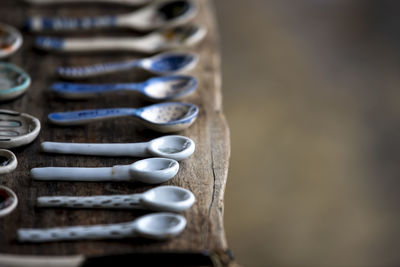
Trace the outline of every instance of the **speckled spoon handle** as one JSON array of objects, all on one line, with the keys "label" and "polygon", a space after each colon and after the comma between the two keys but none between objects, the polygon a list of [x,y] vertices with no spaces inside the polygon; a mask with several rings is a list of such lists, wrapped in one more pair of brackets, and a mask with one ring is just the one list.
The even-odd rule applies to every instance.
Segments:
[{"label": "speckled spoon handle", "polygon": [[31,177],[36,180],[46,180],[69,181],[96,181],[94,182],[102,181],[132,181],[135,179],[130,176],[130,165],[119,165],[119,166],[96,168],[86,168],[64,167],[56,167],[34,168],[31,171]]},{"label": "speckled spoon handle", "polygon": [[112,109],[104,109],[86,110],[66,112],[56,113],[52,113],[48,115],[48,117],[51,123],[59,125],[79,125],[86,124],[91,122],[111,119],[119,117],[131,116],[135,116],[137,117],[141,115],[140,109],[126,108],[114,108]]},{"label": "speckled spoon handle", "polygon": [[141,67],[142,60],[127,60],[129,61],[115,62],[101,64],[97,64],[88,66],[76,67],[59,67],[56,71],[58,75],[64,78],[75,79],[82,79],[101,75],[130,69],[137,68]]},{"label": "speckled spoon handle", "polygon": [[66,154],[85,155],[108,156],[119,156],[142,157],[153,157],[147,150],[148,142],[136,143],[119,143],[103,144],[81,143],[71,143],[49,142],[42,142],[41,147],[44,152]]},{"label": "speckled spoon handle", "polygon": [[152,0],[25,0],[25,2],[27,2],[31,4],[39,4],[37,5],[46,4],[69,4],[80,3],[78,4],[85,3],[92,3],[96,4],[101,3],[120,4],[129,5],[139,5],[147,3],[151,1]]},{"label": "speckled spoon handle", "polygon": [[84,226],[62,227],[43,229],[22,229],[18,230],[18,240],[24,242],[43,242],[65,240],[93,239],[101,239],[120,238],[133,237],[137,236],[136,231],[137,224],[134,220],[133,222],[106,225]]},{"label": "speckled spoon handle", "polygon": [[40,197],[37,200],[37,206],[42,207],[55,207],[78,208],[95,208],[118,209],[136,209],[143,208],[143,205],[140,204],[140,201],[142,194],[132,194],[130,195],[122,195],[100,196],[79,197],[57,196],[50,197],[46,196]]},{"label": "speckled spoon handle", "polygon": [[70,18],[65,18],[47,17],[35,16],[27,19],[25,23],[27,30],[34,31],[53,30],[57,31],[76,30],[102,29],[111,28],[116,27],[117,23],[117,16],[102,16],[92,17]]}]

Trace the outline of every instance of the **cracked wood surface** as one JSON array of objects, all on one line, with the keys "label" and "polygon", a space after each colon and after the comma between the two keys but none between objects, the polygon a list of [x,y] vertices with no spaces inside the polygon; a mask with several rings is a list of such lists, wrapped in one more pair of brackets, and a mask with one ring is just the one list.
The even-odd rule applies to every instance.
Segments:
[{"label": "cracked wood surface", "polygon": [[[212,2],[203,0],[198,2],[200,9],[195,21],[207,27],[208,31],[206,39],[191,50],[200,54],[200,63],[191,73],[199,79],[199,86],[194,94],[184,100],[197,104],[200,109],[199,117],[192,127],[180,133],[193,139],[196,143],[196,151],[192,157],[182,162],[178,175],[167,184],[181,186],[195,192],[196,204],[184,214],[188,222],[186,230],[176,239],[166,242],[156,242],[141,240],[87,241],[75,242],[60,242],[35,245],[16,243],[16,231],[19,227],[30,228],[76,225],[82,224],[89,225],[130,221],[147,212],[141,211],[74,210],[60,209],[43,209],[35,208],[34,204],[36,197],[44,195],[83,195],[120,194],[142,192],[152,187],[141,184],[119,183],[92,183],[40,182],[32,181],[29,177],[29,170],[34,167],[55,166],[77,166],[98,167],[132,163],[137,158],[107,158],[84,156],[49,155],[39,152],[39,143],[45,141],[86,142],[138,142],[150,140],[162,135],[142,128],[133,121],[123,119],[99,123],[85,127],[63,128],[49,125],[46,120],[47,114],[51,112],[93,108],[116,107],[138,107],[149,104],[142,100],[129,96],[102,97],[96,100],[68,102],[51,97],[47,91],[51,83],[57,81],[53,70],[59,65],[82,65],[140,57],[142,55],[130,53],[65,55],[45,53],[32,49],[34,35],[24,33],[24,44],[21,50],[8,60],[25,69],[32,76],[32,85],[27,94],[11,102],[0,104],[0,108],[27,112],[39,118],[42,123],[42,130],[38,139],[28,146],[14,150],[19,162],[17,170],[0,178],[0,184],[8,186],[15,190],[19,198],[19,205],[11,215],[0,219],[0,253],[42,255],[96,255],[160,251],[221,251],[227,249],[223,225],[223,198],[226,182],[230,150],[228,126],[222,111],[222,104],[220,74],[220,60],[218,50],[215,16]],[[76,5],[72,7],[35,7],[11,0],[0,1],[0,11],[1,21],[18,27],[22,26],[25,16],[37,14],[56,16],[74,16],[104,14],[115,14],[132,11],[130,7],[99,5]],[[128,71],[89,80],[86,82],[136,82],[150,77],[148,73],[140,71]],[[107,32],[111,35],[131,34],[130,30],[119,33]],[[99,35],[99,32],[89,34]]]}]

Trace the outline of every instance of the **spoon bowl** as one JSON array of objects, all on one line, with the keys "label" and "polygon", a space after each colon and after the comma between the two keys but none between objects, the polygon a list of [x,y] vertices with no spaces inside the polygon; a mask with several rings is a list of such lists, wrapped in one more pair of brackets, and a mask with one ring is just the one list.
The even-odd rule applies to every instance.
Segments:
[{"label": "spoon bowl", "polygon": [[195,201],[195,198],[192,192],[183,188],[175,186],[160,186],[147,191],[144,193],[141,202],[144,206],[150,209],[164,211],[181,212],[191,207]]},{"label": "spoon bowl", "polygon": [[176,160],[182,160],[188,157],[194,153],[195,147],[195,143],[189,138],[183,136],[175,135],[166,136],[155,139],[150,142],[147,149],[151,154],[166,158],[172,158]]},{"label": "spoon bowl", "polygon": [[125,70],[136,68],[141,68],[157,75],[164,75],[188,71],[192,69],[197,63],[199,59],[197,55],[193,53],[165,52],[152,57],[136,60],[132,60],[119,62],[115,62],[78,67],[59,67],[56,71],[59,76],[66,79],[82,79]]},{"label": "spoon bowl", "polygon": [[153,214],[146,215],[137,220],[137,226],[136,230],[139,235],[143,237],[160,240],[167,239],[171,238],[176,236],[182,232],[186,226],[186,219],[182,216],[174,214],[168,213],[155,213]]},{"label": "spoon bowl", "polygon": [[154,184],[158,184],[167,181],[176,175],[179,169],[179,163],[175,160],[164,158],[149,158],[149,159],[137,161],[130,166],[130,174],[135,177],[138,181],[146,183]]}]

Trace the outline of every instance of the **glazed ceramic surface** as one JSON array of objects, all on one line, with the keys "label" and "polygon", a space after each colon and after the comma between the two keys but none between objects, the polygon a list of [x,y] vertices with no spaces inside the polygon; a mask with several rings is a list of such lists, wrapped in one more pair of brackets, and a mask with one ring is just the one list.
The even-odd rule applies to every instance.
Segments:
[{"label": "glazed ceramic surface", "polygon": [[9,110],[0,110],[0,148],[11,148],[20,146],[28,144],[32,142],[38,135],[41,127],[40,122],[37,118],[27,114]]},{"label": "glazed ceramic surface", "polygon": [[63,52],[88,52],[111,51],[131,51],[145,53],[154,53],[174,49],[193,46],[202,40],[206,34],[206,28],[196,25],[189,25],[187,26],[180,26],[169,29],[162,29],[158,31],[152,32],[144,36],[138,37],[109,37],[65,38],[47,37],[41,36],[36,38],[35,43],[36,47],[45,50]]},{"label": "glazed ceramic surface", "polygon": [[137,181],[144,183],[155,184],[162,183],[169,180],[175,176],[179,169],[179,163],[173,159],[157,158],[146,159],[140,160],[130,165],[119,165],[112,167],[88,168],[62,167],[55,167],[35,168],[31,170],[31,177],[36,180],[46,180],[69,181],[87,181],[91,182],[110,181],[119,182],[124,181],[128,181],[132,182]]},{"label": "glazed ceramic surface", "polygon": [[96,196],[92,196],[84,197],[80,196],[76,197],[70,196],[55,196],[51,197],[45,196],[37,198],[37,206],[42,207],[55,207],[78,208],[122,209],[148,209],[157,211],[180,212],[184,211],[192,206],[195,200],[193,193],[186,189],[175,186],[159,186],[140,194],[122,195]]},{"label": "glazed ceramic surface", "polygon": [[51,91],[58,95],[60,97],[68,99],[85,99],[118,92],[119,94],[122,92],[134,92],[139,93],[147,99],[154,102],[158,101],[177,100],[182,98],[192,93],[197,88],[197,80],[191,76],[180,76],[165,76],[152,78],[142,83],[108,84],[86,84],[74,83],[60,82],[52,84]]},{"label": "glazed ceramic surface", "polygon": [[4,24],[0,23],[0,59],[7,57],[11,55],[17,51],[21,46],[23,42],[23,39],[21,33],[15,28],[9,25]]},{"label": "glazed ceramic surface", "polygon": [[54,18],[37,16],[29,18],[26,22],[26,26],[28,30],[35,31],[49,30],[60,31],[87,30],[94,29],[117,28],[131,28],[137,30],[147,31],[154,30],[161,27],[167,27],[185,24],[195,16],[197,10],[193,2],[188,0],[181,0],[177,1],[157,2],[130,13],[122,15],[114,16],[85,17],[75,18]]},{"label": "glazed ceramic surface", "polygon": [[156,131],[163,132],[176,132],[187,128],[194,122],[198,114],[198,108],[195,104],[176,102],[166,102],[135,109],[131,108],[120,108],[108,109],[86,110],[58,113],[51,113],[48,117],[51,123],[59,125],[81,125],[96,121],[111,119],[121,117],[132,116],[139,119],[140,122],[145,126]]},{"label": "glazed ceramic surface", "polygon": [[29,75],[24,71],[15,65],[10,63],[0,62],[0,101],[4,101],[16,98],[22,94],[27,90],[31,83],[31,79]]},{"label": "glazed ceramic surface", "polygon": [[150,157],[154,156],[158,157],[169,158],[179,161],[190,157],[195,151],[195,142],[188,137],[175,135],[170,136],[164,136],[148,142],[134,143],[112,143],[108,144],[78,143],[42,142],[41,147],[42,151],[51,153],[70,154],[88,155],[107,156],[120,156],[143,157]]},{"label": "glazed ceramic surface", "polygon": [[18,203],[18,199],[16,195],[10,188],[3,186],[0,185],[0,217],[2,217],[10,213],[16,208]]},{"label": "glazed ceramic surface", "polygon": [[0,175],[6,174],[11,172],[15,170],[18,164],[17,159],[14,153],[9,150],[4,149],[0,149]]},{"label": "glazed ceramic surface", "polygon": [[109,73],[137,68],[141,68],[157,75],[164,75],[191,70],[198,62],[198,56],[192,53],[166,52],[147,58],[136,60],[132,60],[99,64],[89,66],[73,67],[61,67],[56,70],[57,74],[62,77],[68,79],[79,79],[91,77]]},{"label": "glazed ceramic surface", "polygon": [[65,240],[98,239],[114,239],[138,237],[138,236],[148,238],[160,240],[174,237],[181,233],[186,226],[186,220],[183,216],[171,213],[153,213],[140,217],[134,221],[125,223],[105,225],[83,226],[63,227],[44,229],[19,229],[17,235],[20,242],[47,242]]}]

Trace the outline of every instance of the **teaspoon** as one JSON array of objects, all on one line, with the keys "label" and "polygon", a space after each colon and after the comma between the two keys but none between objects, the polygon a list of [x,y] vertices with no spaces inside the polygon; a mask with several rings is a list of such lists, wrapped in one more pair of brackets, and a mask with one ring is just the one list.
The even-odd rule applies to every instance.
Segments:
[{"label": "teaspoon", "polygon": [[58,96],[67,99],[87,99],[111,93],[130,92],[139,93],[147,99],[153,101],[178,100],[188,95],[194,91],[197,86],[197,79],[191,76],[163,76],[148,79],[147,81],[140,83],[129,83],[107,84],[85,84],[61,82],[55,83],[51,85],[51,91],[55,93]]},{"label": "teaspoon", "polygon": [[85,110],[57,113],[52,113],[48,115],[50,122],[54,124],[67,126],[87,124],[91,122],[112,119],[119,117],[124,117],[128,116],[137,118],[143,124],[147,127],[156,131],[167,133],[179,131],[187,128],[194,122],[198,114],[198,108],[195,104],[176,102],[166,102],[139,108],[119,108],[105,109]]},{"label": "teaspoon", "polygon": [[130,13],[121,15],[89,17],[78,17],[74,18],[68,17],[48,17],[34,16],[27,19],[25,23],[27,29],[31,31],[41,31],[45,30],[62,31],[85,30],[100,29],[129,28],[142,31],[150,31],[162,27],[170,27],[185,24],[195,16],[197,10],[193,2],[188,0],[157,2]]},{"label": "teaspoon", "polygon": [[164,75],[191,70],[198,62],[198,56],[192,53],[166,52],[150,57],[141,59],[99,64],[89,66],[71,67],[59,67],[56,71],[59,76],[68,79],[82,79],[125,70],[136,68],[141,68],[157,75]]},{"label": "teaspoon", "polygon": [[142,237],[159,240],[168,239],[176,236],[182,232],[186,226],[186,219],[182,216],[177,214],[164,212],[166,213],[154,213],[142,216],[131,222],[115,224],[104,225],[82,226],[62,227],[42,229],[19,229],[17,232],[18,241],[23,242],[47,242],[65,240],[100,239],[114,239],[138,237]]},{"label": "teaspoon", "polygon": [[130,165],[118,165],[111,167],[85,168],[67,167],[55,167],[33,168],[30,173],[32,178],[36,180],[68,181],[78,181],[97,182],[112,181],[116,182],[127,181],[131,182],[138,181],[144,183],[155,184],[162,183],[169,180],[175,176],[179,169],[179,163],[173,159],[159,158],[149,158],[147,159],[140,160]]},{"label": "teaspoon", "polygon": [[77,208],[94,208],[117,209],[148,209],[157,211],[180,212],[184,211],[192,206],[195,200],[193,193],[186,189],[175,186],[159,186],[140,194],[121,195],[99,196],[92,196],[84,197],[80,196],[76,197],[70,196],[55,196],[51,197],[47,196],[39,197],[37,200],[37,206],[42,207],[54,207]]},{"label": "teaspoon", "polygon": [[187,26],[180,26],[168,29],[162,29],[140,37],[93,37],[81,38],[77,37],[63,38],[40,36],[36,38],[35,43],[36,47],[44,50],[62,52],[88,52],[111,51],[131,51],[145,53],[155,53],[168,50],[192,46],[201,41],[206,36],[206,28],[196,25],[189,25]]},{"label": "teaspoon", "polygon": [[194,141],[187,137],[176,135],[172,135],[170,136],[165,136],[154,139],[148,142],[136,143],[109,143],[111,144],[78,143],[42,142],[41,147],[44,152],[66,154],[90,155],[101,156],[120,156],[143,157],[149,157],[153,156],[173,159],[179,161],[187,158],[192,155],[195,149],[195,145]]}]

